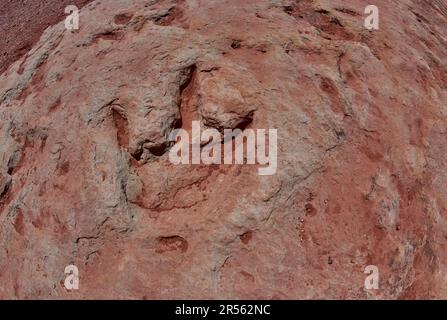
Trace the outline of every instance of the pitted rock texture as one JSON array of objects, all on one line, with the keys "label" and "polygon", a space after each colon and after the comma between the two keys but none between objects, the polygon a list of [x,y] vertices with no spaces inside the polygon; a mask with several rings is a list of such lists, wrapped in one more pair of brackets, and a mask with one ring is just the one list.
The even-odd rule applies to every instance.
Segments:
[{"label": "pitted rock texture", "polygon": [[[447,6],[444,1],[374,1],[380,10],[380,30],[368,31],[363,26],[367,1],[211,0],[110,0],[91,2],[81,10],[79,31],[67,31],[62,22],[46,29],[35,46],[0,75],[0,298],[81,299],[85,298],[176,299],[316,299],[320,298],[373,299],[447,298],[447,142],[446,138],[447,94]],[[169,160],[169,134],[176,128],[191,129],[191,121],[200,120],[205,128],[278,129],[278,170],[274,176],[260,176],[254,165],[173,165]],[[80,290],[71,292],[64,289],[64,268],[74,263],[80,270]],[[364,289],[365,266],[376,265],[380,271],[380,290]]]},{"label": "pitted rock texture", "polygon": [[0,73],[3,73],[11,63],[17,60],[29,51],[38,40],[43,30],[52,25],[60,21],[65,15],[65,7],[69,5],[74,5],[80,8],[92,0],[0,0],[0,27],[2,31],[2,37],[0,37]]}]

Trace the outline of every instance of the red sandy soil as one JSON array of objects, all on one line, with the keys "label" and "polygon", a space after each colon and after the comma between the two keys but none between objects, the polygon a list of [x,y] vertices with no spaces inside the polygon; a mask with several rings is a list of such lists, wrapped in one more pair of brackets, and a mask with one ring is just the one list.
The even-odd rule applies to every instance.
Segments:
[{"label": "red sandy soil", "polygon": [[67,5],[75,5],[79,8],[92,1],[90,0],[0,0],[0,30],[2,30],[2,35],[0,38],[0,75],[8,68],[10,64],[16,61],[27,52],[31,49],[34,44],[38,41],[42,33],[47,27],[55,24],[63,19],[65,15],[64,10]]}]

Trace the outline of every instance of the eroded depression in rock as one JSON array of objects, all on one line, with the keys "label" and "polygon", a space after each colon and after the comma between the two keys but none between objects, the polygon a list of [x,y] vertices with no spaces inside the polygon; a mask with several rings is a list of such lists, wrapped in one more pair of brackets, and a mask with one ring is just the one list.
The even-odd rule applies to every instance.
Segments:
[{"label": "eroded depression in rock", "polygon": [[[0,24],[7,31],[1,40],[0,95],[0,299],[430,299],[447,297],[446,211],[447,161],[446,127],[447,75],[447,6],[444,1],[375,1],[369,9],[364,1],[218,0],[112,0],[104,1],[50,1],[4,2]],[[68,287],[64,282],[73,265],[79,274],[80,289]],[[69,4],[80,9],[77,24],[71,10],[64,11]],[[377,272],[381,281],[366,277]]]}]

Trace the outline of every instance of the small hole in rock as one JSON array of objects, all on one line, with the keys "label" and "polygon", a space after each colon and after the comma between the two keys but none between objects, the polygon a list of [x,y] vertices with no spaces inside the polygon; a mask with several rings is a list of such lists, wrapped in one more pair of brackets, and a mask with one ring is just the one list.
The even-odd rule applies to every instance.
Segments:
[{"label": "small hole in rock", "polygon": [[231,48],[236,49],[242,48],[241,47],[241,41],[239,40],[233,40],[231,44]]},{"label": "small hole in rock", "polygon": [[167,147],[167,146],[164,142],[163,144],[155,145],[148,148],[149,152],[153,155],[159,157],[165,154]]},{"label": "small hole in rock", "polygon": [[132,156],[135,160],[140,161],[143,153],[143,149],[141,146],[138,150],[131,154]]}]

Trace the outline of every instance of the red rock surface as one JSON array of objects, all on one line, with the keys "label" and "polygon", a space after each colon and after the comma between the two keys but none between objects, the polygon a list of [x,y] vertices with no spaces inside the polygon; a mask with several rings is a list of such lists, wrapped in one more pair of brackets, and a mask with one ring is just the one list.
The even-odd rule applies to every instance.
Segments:
[{"label": "red rock surface", "polygon": [[2,32],[0,39],[0,73],[3,73],[7,67],[28,52],[39,39],[44,29],[60,21],[65,17],[64,8],[68,5],[75,5],[80,8],[92,0],[0,0],[0,28]]},{"label": "red rock surface", "polygon": [[[129,298],[133,299],[186,298],[315,299],[319,298],[376,299],[447,298],[447,195],[446,127],[447,75],[447,5],[442,1],[374,1],[380,10],[380,30],[368,31],[363,26],[365,1],[208,0],[166,1],[109,0],[92,2],[81,10],[80,31],[70,32],[60,23],[48,28],[26,56],[9,66],[0,79],[0,298]],[[172,165],[168,159],[168,134],[180,124],[188,130],[193,119],[217,127],[278,128],[278,172],[271,176],[258,176],[256,166],[220,165]],[[80,290],[69,292],[63,286],[65,266],[73,263],[80,268]],[[380,290],[364,289],[365,266],[376,265],[380,271]]]}]

